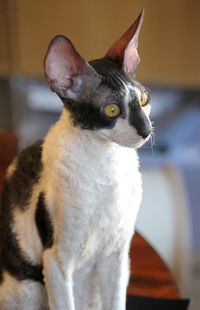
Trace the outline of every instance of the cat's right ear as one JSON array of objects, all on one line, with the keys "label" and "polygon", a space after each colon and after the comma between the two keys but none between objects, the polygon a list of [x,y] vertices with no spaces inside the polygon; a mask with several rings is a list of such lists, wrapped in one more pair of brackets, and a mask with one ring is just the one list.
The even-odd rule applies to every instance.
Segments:
[{"label": "cat's right ear", "polygon": [[89,88],[92,83],[97,75],[93,69],[80,55],[76,50],[72,43],[69,39],[62,35],[58,35],[50,42],[44,61],[44,67],[45,75],[49,84],[50,88],[55,92],[62,98],[67,99],[75,99],[76,97],[83,87]]},{"label": "cat's right ear", "polygon": [[138,44],[138,40],[141,27],[143,22],[144,16],[144,9],[143,9],[140,14],[131,26],[120,38],[120,39],[115,42],[108,51],[105,57],[112,60],[120,65],[122,65],[123,68],[130,77],[134,76],[138,63],[139,65],[140,59],[137,50]]}]

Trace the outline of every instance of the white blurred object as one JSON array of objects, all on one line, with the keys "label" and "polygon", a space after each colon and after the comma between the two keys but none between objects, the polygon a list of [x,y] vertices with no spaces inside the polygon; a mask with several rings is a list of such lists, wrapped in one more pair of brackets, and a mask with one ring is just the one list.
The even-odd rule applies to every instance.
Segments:
[{"label": "white blurred object", "polygon": [[27,93],[27,103],[29,107],[33,110],[38,111],[46,111],[51,112],[60,113],[63,105],[62,102],[56,94],[51,91],[50,91],[49,87],[42,85],[35,84],[33,83],[29,83]]},{"label": "white blurred object", "polygon": [[[159,117],[164,114],[171,112],[169,111],[174,111],[180,104],[181,101],[182,103],[182,93],[178,90],[174,90],[160,89],[156,88],[158,89],[153,89],[153,91],[151,93],[151,102],[153,103],[151,109],[151,118]],[[162,101],[162,105],[161,103]]]},{"label": "white blurred object", "polygon": [[190,221],[188,201],[182,178],[180,173],[177,168],[171,167],[156,167],[152,168],[146,168],[142,170],[143,180],[143,200],[136,225],[136,229],[146,238],[163,259],[171,270],[175,278],[179,288],[184,295],[188,294],[190,283],[190,262],[191,244]]}]

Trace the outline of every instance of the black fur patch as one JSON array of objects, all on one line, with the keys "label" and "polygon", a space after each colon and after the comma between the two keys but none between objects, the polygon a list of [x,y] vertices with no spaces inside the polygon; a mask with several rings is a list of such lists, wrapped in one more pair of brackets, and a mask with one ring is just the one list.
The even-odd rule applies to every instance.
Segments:
[{"label": "black fur patch", "polygon": [[2,278],[2,274],[4,270],[11,274],[14,277],[19,280],[23,280],[30,279],[43,283],[42,266],[38,265],[33,265],[25,256],[19,246],[16,235],[12,232],[12,198],[10,195],[10,185],[5,181],[2,197],[0,209],[0,273],[1,271],[0,279]]},{"label": "black fur patch", "polygon": [[73,102],[70,106],[66,106],[72,113],[74,125],[77,126],[77,125],[84,129],[94,130],[106,128],[113,128],[116,122],[116,119],[110,119],[104,115],[101,108],[96,106],[95,105],[91,103],[77,102]]},{"label": "black fur patch", "polygon": [[119,96],[123,95],[124,93],[124,84],[122,83],[131,83],[131,81],[127,74],[126,74],[124,70],[122,70],[121,66],[118,64],[109,59],[105,58],[103,58],[99,59],[93,60],[89,62],[95,70],[96,72],[102,76],[102,84],[107,86]]},{"label": "black fur patch", "polygon": [[129,124],[133,126],[136,130],[138,134],[139,135],[144,138],[145,138],[151,133],[152,129],[146,116],[139,103],[138,102],[134,102],[130,104],[129,120]]},{"label": "black fur patch", "polygon": [[32,145],[23,151],[19,156],[17,160],[17,165],[15,170],[12,176],[8,178],[9,188],[9,194],[11,198],[12,196],[12,201],[13,205],[18,205],[23,210],[31,197],[33,185],[38,182],[42,168],[41,156],[42,152],[42,141],[38,141],[38,142]]},{"label": "black fur patch", "polygon": [[16,169],[11,176],[6,178],[2,194],[0,205],[0,281],[2,281],[2,275],[4,270],[11,274],[14,277],[19,280],[31,279],[43,283],[42,266],[40,265],[33,265],[25,256],[20,247],[16,236],[12,229],[13,225],[13,212],[16,207],[18,207],[24,211],[32,193],[33,186],[39,179],[42,168],[41,156],[42,150],[42,143],[38,142],[25,150],[18,156]]},{"label": "black fur patch", "polygon": [[45,249],[51,247],[53,243],[53,227],[48,211],[46,207],[45,198],[45,194],[42,192],[41,192],[38,199],[37,208],[36,206],[35,220],[37,228],[42,244]]}]

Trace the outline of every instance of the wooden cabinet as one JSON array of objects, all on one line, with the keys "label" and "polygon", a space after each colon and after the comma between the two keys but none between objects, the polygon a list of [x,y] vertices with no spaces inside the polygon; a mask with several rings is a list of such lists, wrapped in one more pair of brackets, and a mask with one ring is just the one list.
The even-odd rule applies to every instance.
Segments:
[{"label": "wooden cabinet", "polygon": [[155,0],[103,0],[99,1],[89,0],[82,1],[62,0],[0,0],[0,74],[6,74],[19,73],[34,76],[43,76],[43,58],[49,42],[54,35],[62,33],[70,37],[82,55],[87,59],[101,57],[115,40],[127,29],[139,13],[143,6],[146,10],[145,19],[140,38],[139,47],[141,62],[137,77],[147,83],[195,87],[200,87],[200,41],[199,37],[200,23],[200,0],[171,0],[167,1]]},{"label": "wooden cabinet", "polygon": [[0,0],[0,74],[3,75],[9,72],[9,62],[7,38],[6,39],[7,31],[6,19],[5,8],[5,4],[3,0]]}]

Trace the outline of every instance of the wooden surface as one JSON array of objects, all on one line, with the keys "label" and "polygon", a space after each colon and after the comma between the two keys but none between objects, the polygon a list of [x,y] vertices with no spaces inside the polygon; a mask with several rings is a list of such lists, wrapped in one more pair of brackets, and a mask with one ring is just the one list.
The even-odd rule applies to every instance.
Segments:
[{"label": "wooden surface", "polygon": [[[169,298],[180,298],[180,293],[171,274],[169,270],[159,256],[149,244],[145,240],[142,236],[137,233],[133,237],[130,254],[131,260],[131,274],[130,283],[128,289],[128,293],[137,295],[154,297]],[[17,141],[14,135],[5,131],[0,130],[0,191],[2,187],[3,178],[5,174],[6,168],[9,164],[15,155],[17,151]]]},{"label": "wooden surface", "polygon": [[157,253],[155,251],[146,241],[142,236],[136,233],[132,241],[130,254],[131,260],[131,274],[130,281],[128,289],[128,294],[133,295],[131,294],[137,295],[153,297],[168,298],[181,298],[180,292],[171,273],[168,268]]}]

